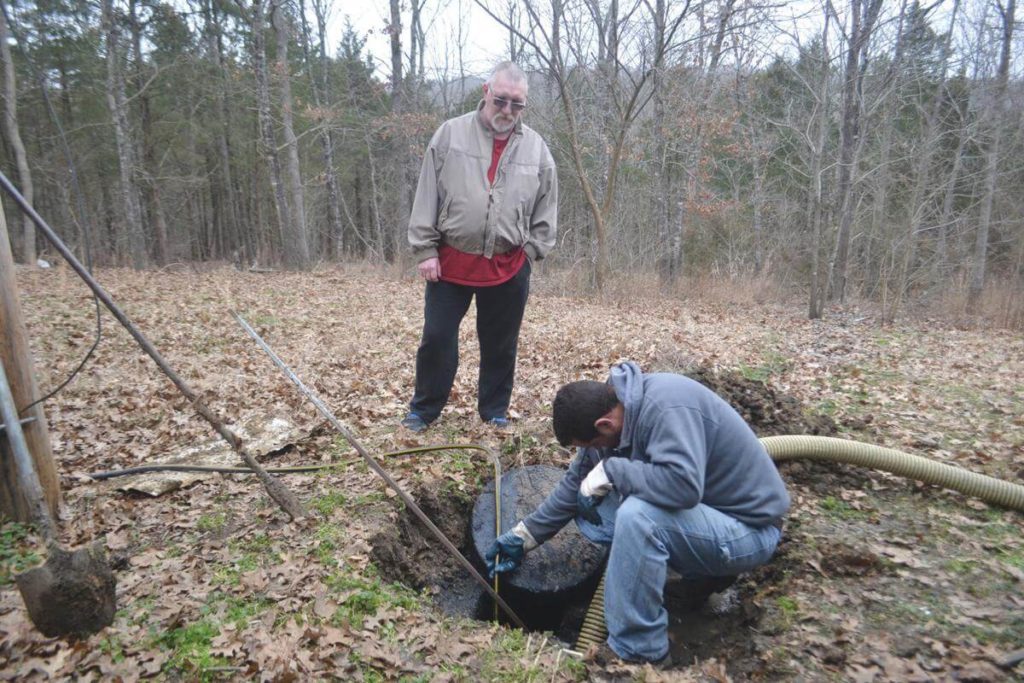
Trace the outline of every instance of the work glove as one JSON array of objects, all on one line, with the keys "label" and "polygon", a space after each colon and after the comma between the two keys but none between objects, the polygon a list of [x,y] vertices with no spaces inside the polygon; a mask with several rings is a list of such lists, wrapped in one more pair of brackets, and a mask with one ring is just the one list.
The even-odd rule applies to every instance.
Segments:
[{"label": "work glove", "polygon": [[614,488],[604,469],[604,461],[600,461],[589,473],[581,483],[577,496],[577,513],[584,519],[597,527],[602,524],[602,519],[597,510],[605,495]]},{"label": "work glove", "polygon": [[522,520],[512,529],[498,536],[484,555],[489,578],[494,578],[495,574],[508,572],[518,568],[522,563],[525,553],[537,547],[537,543]]}]

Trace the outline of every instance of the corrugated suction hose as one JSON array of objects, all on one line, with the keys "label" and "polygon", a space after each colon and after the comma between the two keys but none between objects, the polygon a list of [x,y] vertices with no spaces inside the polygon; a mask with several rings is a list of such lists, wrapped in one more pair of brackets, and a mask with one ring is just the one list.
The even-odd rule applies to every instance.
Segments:
[{"label": "corrugated suction hose", "polygon": [[[765,437],[760,440],[773,460],[777,462],[800,459],[838,462],[876,469],[957,491],[980,499],[988,503],[1024,512],[1024,486],[893,449],[830,437],[795,435]],[[589,607],[575,647],[581,653],[591,645],[602,643],[607,637],[603,605],[604,583],[603,577]]]}]

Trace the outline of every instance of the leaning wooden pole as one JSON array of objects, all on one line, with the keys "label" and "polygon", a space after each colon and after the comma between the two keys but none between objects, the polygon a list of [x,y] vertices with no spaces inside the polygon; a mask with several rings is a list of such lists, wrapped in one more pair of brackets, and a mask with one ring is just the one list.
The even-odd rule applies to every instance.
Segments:
[{"label": "leaning wooden pole", "polygon": [[0,185],[29,217],[44,236],[86,283],[96,296],[125,328],[181,393],[191,402],[192,406],[236,452],[246,465],[255,472],[270,496],[292,519],[304,517],[305,511],[301,503],[287,487],[264,470],[244,447],[241,438],[203,402],[197,393],[174,371],[151,343],[135,326],[100,285],[70,251],[60,238],[27,202],[4,174],[0,172]]},{"label": "leaning wooden pole", "polygon": [[[2,204],[0,202],[0,360],[6,373],[14,404],[21,409],[38,400],[38,389],[35,381],[26,328],[23,322],[17,292],[14,264]],[[60,499],[59,482],[52,453],[45,414],[42,404],[36,404],[19,416],[27,449],[33,460],[33,467],[51,516],[56,517]],[[0,438],[0,512],[18,522],[34,522],[34,504],[19,487],[19,478],[13,451],[8,439]]]}]

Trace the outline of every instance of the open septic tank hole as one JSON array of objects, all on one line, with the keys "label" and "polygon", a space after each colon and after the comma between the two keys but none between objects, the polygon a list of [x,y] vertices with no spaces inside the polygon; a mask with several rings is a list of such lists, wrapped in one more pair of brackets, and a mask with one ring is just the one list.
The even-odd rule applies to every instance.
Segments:
[{"label": "open septic tank hole", "polygon": [[[742,675],[757,667],[758,638],[763,612],[754,602],[754,594],[787,564],[785,538],[776,557],[770,564],[742,577],[730,587],[714,581],[686,581],[671,572],[664,591],[672,658],[681,666],[713,657],[725,662],[732,675]],[[527,555],[522,568],[501,578],[500,593],[530,630],[552,632],[561,642],[573,647],[607,560],[607,550],[583,537],[571,522],[552,539]],[[508,618],[468,573],[411,511],[402,509],[394,525],[383,530],[372,541],[372,556],[383,577],[431,594],[439,609],[450,615],[511,624]],[[424,487],[411,493],[422,510],[483,576],[487,577],[482,556],[495,537],[495,486],[492,478],[478,491],[469,494]],[[740,412],[759,436],[778,434],[835,434],[835,426],[828,418],[808,417],[794,398],[778,395],[768,386],[733,373],[687,372],[716,391]],[[537,507],[560,480],[563,469],[544,465],[533,465],[504,472],[501,485],[502,530],[507,530]],[[791,478],[787,474],[790,464],[784,466],[784,477],[804,480],[816,478],[818,468],[798,463]]]}]

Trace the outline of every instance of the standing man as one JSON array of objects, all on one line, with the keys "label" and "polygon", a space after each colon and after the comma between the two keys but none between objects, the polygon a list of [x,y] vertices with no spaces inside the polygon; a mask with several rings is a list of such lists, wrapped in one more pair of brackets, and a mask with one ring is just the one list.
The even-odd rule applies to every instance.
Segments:
[{"label": "standing man", "polygon": [[544,139],[520,121],[527,104],[527,78],[520,68],[511,62],[501,62],[483,86],[483,98],[475,111],[444,122],[433,136],[424,157],[408,231],[409,241],[421,275],[426,282],[423,336],[417,353],[415,392],[402,426],[419,433],[438,417],[448,399],[458,366],[458,328],[475,295],[480,356],[478,388],[478,413],[485,422],[506,427],[515,369],[518,337],[528,295],[532,262],[543,259],[554,245],[557,225],[557,179],[554,161]]},{"label": "standing man", "polygon": [[676,374],[645,374],[631,362],[614,365],[607,383],[587,381],[569,383],[558,390],[553,403],[554,432],[560,444],[578,446],[578,455],[554,491],[534,512],[498,538],[485,555],[491,575],[516,569],[526,553],[548,539],[575,517],[582,533],[595,542],[611,545],[605,580],[605,614],[609,635],[607,644],[618,658],[626,661],[661,663],[668,657],[667,614],[662,600],[668,566],[687,579],[731,577],[766,563],[774,553],[781,534],[782,520],[790,505],[788,493],[766,450],[740,415],[714,392],[693,380]]}]

